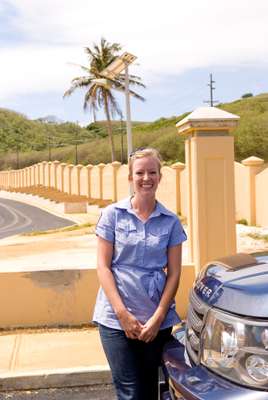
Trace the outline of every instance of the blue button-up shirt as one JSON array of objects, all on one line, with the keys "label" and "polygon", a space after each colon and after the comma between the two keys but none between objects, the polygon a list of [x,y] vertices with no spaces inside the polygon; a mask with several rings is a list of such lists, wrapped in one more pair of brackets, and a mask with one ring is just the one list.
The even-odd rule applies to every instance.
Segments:
[{"label": "blue button-up shirt", "polygon": [[[104,239],[113,243],[114,248],[111,267],[120,296],[127,309],[143,324],[153,315],[159,303],[166,281],[166,275],[163,269],[167,266],[167,249],[172,246],[177,245],[186,239],[186,235],[178,218],[175,214],[165,208],[161,203],[157,202],[155,209],[146,222],[142,222],[136,215],[131,205],[130,197],[117,203],[110,205],[104,209],[96,228],[96,234]],[[96,302],[93,321],[112,328],[118,329],[122,328],[102,288],[100,288]],[[162,329],[172,326],[180,321],[175,309],[175,302],[173,302],[161,326]]]}]

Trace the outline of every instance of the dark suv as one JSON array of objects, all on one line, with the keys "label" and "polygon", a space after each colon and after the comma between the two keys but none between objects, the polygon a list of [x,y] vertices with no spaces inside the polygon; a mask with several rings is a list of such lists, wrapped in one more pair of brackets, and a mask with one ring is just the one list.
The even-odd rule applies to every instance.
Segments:
[{"label": "dark suv", "polygon": [[259,253],[254,255],[242,254],[224,258],[208,264],[200,273],[196,280],[190,295],[190,303],[185,328],[178,329],[174,334],[175,338],[166,345],[164,352],[164,371],[170,387],[168,391],[162,397],[166,399],[208,400],[228,399],[238,400],[261,400],[268,399],[268,253]]}]

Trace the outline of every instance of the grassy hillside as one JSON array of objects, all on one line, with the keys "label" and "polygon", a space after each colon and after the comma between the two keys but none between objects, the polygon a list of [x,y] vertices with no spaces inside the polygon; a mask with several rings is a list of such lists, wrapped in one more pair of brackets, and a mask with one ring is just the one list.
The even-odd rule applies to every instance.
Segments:
[{"label": "grassy hillside", "polygon": [[[19,158],[19,166],[23,167],[44,160],[48,160],[50,142],[51,159],[73,163],[75,158],[75,144],[78,143],[78,155],[79,163],[83,164],[105,162],[110,162],[110,153],[105,122],[101,121],[90,125],[86,128],[81,128],[72,123],[54,124],[28,120],[24,116],[11,111],[0,109],[0,169],[15,168]],[[238,128],[234,131],[235,141],[235,158],[239,161],[249,156],[254,155],[263,158],[268,162],[268,94],[263,94],[247,98],[219,105],[218,107],[241,116]],[[165,161],[171,163],[178,161],[184,161],[184,139],[177,135],[175,124],[188,114],[167,118],[162,118],[151,123],[133,122],[133,140],[134,148],[144,146],[151,146],[159,149]],[[126,147],[125,126],[115,121],[113,125],[117,158],[121,162],[121,132],[124,132],[124,161],[126,161]]]}]

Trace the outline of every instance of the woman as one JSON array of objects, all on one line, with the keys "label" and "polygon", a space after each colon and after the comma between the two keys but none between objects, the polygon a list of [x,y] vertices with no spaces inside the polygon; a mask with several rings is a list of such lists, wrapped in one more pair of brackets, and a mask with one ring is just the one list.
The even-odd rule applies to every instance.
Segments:
[{"label": "woman", "polygon": [[180,321],[175,309],[174,297],[178,287],[181,265],[181,243],[187,238],[176,215],[168,210],[156,200],[155,195],[161,176],[161,161],[159,153],[153,148],[134,151],[129,160],[129,181],[133,183],[134,196],[107,207],[103,212],[96,228],[98,239],[98,265],[97,269],[101,288],[98,294],[93,320],[98,323],[103,347],[111,369],[118,400],[157,400],[158,368],[164,343],[170,338],[172,326]]}]

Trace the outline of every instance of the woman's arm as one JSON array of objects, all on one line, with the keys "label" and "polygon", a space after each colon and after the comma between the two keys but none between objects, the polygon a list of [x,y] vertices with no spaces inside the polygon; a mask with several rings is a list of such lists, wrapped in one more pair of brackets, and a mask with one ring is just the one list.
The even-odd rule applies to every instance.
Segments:
[{"label": "woman's arm", "polygon": [[141,331],[142,326],[138,320],[128,311],[123,302],[118,291],[111,269],[111,264],[113,253],[113,243],[98,236],[97,245],[97,270],[99,281],[108,299],[111,304],[116,315],[122,327],[125,332],[127,337],[133,339],[138,337]]},{"label": "woman's arm", "polygon": [[156,336],[164,319],[172,301],[174,298],[178,288],[181,272],[181,261],[182,245],[180,244],[168,248],[168,256],[167,273],[167,277],[165,287],[163,292],[158,306],[155,312],[151,318],[145,324],[139,337],[139,339],[148,342],[152,341]]}]

